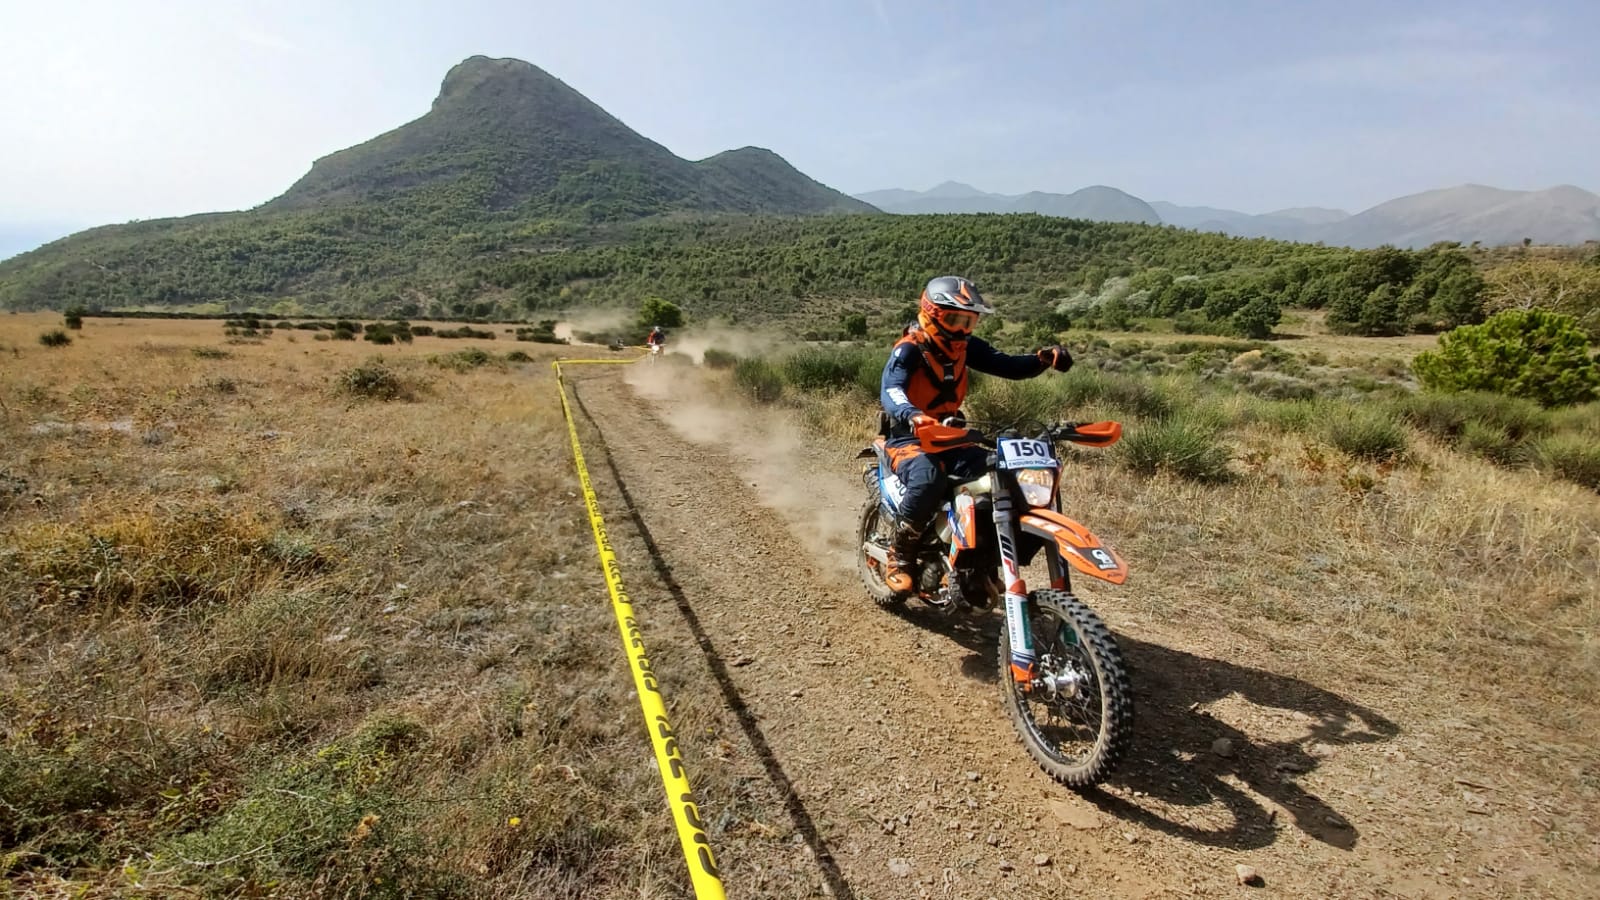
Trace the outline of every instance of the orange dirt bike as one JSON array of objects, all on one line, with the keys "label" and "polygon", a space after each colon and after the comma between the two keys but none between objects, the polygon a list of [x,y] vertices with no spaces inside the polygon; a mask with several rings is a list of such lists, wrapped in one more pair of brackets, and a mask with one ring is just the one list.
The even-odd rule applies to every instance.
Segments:
[{"label": "orange dirt bike", "polygon": [[[950,495],[921,542],[914,564],[921,575],[913,593],[919,600],[946,615],[1003,608],[1006,625],[1000,629],[998,660],[1006,707],[1024,746],[1046,773],[1067,786],[1082,787],[1102,781],[1130,746],[1133,720],[1132,692],[1126,668],[1114,638],[1098,616],[1072,592],[1072,570],[1119,585],[1129,573],[1121,558],[1081,525],[1060,513],[1058,441],[1105,447],[1121,439],[1119,422],[1043,426],[1030,438],[1013,428],[999,429],[993,438],[964,426],[927,427],[918,433],[925,453],[976,445],[990,449],[985,473],[969,481],[946,479]],[[880,607],[893,608],[909,599],[890,590],[883,580],[896,512],[906,489],[893,470],[881,435],[857,457],[877,460],[862,471],[869,493],[860,516],[858,568],[869,593]],[[1044,550],[1050,588],[1028,590],[1020,572]]]}]

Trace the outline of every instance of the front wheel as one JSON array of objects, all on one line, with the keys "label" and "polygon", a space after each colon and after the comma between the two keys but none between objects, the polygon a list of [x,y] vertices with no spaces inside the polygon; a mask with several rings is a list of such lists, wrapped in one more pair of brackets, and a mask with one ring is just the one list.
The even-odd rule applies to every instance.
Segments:
[{"label": "front wheel", "polygon": [[1084,787],[1100,782],[1124,756],[1132,740],[1133,706],[1131,685],[1120,651],[1108,628],[1089,607],[1062,590],[1033,591],[1028,605],[1036,656],[1034,680],[1027,684],[1016,682],[1011,670],[1009,629],[1002,628],[999,640],[999,670],[1011,719],[1027,751],[1052,778],[1070,787]]},{"label": "front wheel", "polygon": [[870,489],[865,500],[859,522],[856,549],[858,571],[868,594],[879,607],[890,608],[904,605],[905,597],[894,592],[885,584],[883,566],[866,551],[869,545],[887,549],[893,539],[893,524],[891,519],[883,514],[882,503],[876,489]]}]

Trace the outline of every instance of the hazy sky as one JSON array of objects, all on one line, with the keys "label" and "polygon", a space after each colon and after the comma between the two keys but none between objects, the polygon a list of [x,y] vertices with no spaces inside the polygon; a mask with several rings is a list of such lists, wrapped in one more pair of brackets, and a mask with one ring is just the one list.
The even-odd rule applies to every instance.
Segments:
[{"label": "hazy sky", "polygon": [[1260,212],[1303,204],[1359,209],[1402,194],[1471,181],[1528,190],[1567,182],[1600,191],[1600,3],[1572,2],[1136,2],[873,0],[590,0],[556,3],[539,0],[278,0],[274,3],[176,0],[0,0],[0,235],[257,205],[281,192],[322,155],[365,140],[425,113],[447,68],[473,53],[521,58],[542,66],[645,135],[692,159],[752,143],[773,149],[809,175],[849,193],[888,187],[924,189],[948,178],[1007,193],[1109,184],[1144,198]]}]

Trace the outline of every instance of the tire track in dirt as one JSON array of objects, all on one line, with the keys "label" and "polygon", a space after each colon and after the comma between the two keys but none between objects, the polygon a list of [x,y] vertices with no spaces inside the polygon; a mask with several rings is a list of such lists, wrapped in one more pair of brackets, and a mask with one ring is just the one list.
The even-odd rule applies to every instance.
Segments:
[{"label": "tire track in dirt", "polygon": [[[609,503],[632,510],[661,562],[653,572],[640,556],[623,560],[637,599],[653,584],[675,595],[722,691],[781,792],[794,825],[802,833],[833,893],[856,897],[1074,895],[1145,896],[1157,887],[1128,865],[1121,847],[1103,848],[1095,832],[1067,829],[1052,819],[1050,802],[1088,818],[1094,807],[1037,773],[1010,730],[993,677],[997,620],[941,632],[925,629],[913,612],[898,618],[875,608],[849,574],[826,560],[819,567],[741,473],[749,469],[743,461],[681,438],[612,376],[592,375],[575,387],[580,405],[605,437],[607,455],[622,486],[596,484]],[[748,887],[729,883],[730,896],[749,896]]]},{"label": "tire track in dirt", "polygon": [[847,561],[863,489],[856,464],[837,448],[807,445],[787,412],[718,403],[693,369],[663,366],[590,375],[577,393],[606,440],[611,477],[596,480],[605,504],[632,511],[660,561],[654,571],[644,545],[622,557],[637,594],[658,591],[657,617],[670,602],[687,618],[707,661],[677,660],[704,693],[721,695],[746,732],[741,752],[764,759],[767,778],[801,839],[781,864],[755,863],[760,872],[806,873],[810,882],[729,880],[730,896],[953,897],[1139,897],[1236,893],[1235,863],[1257,866],[1268,882],[1252,896],[1511,896],[1481,878],[1468,889],[1437,860],[1494,862],[1453,830],[1451,851],[1439,848],[1436,797],[1414,783],[1434,776],[1421,761],[1442,759],[1414,721],[1406,729],[1326,687],[1272,671],[1288,657],[1229,629],[1225,621],[1161,621],[1133,612],[1108,590],[1089,597],[1114,630],[1132,669],[1138,708],[1134,751],[1107,786],[1078,795],[1038,772],[1007,722],[994,674],[999,619],[945,625],[924,612],[886,613],[870,603]]}]

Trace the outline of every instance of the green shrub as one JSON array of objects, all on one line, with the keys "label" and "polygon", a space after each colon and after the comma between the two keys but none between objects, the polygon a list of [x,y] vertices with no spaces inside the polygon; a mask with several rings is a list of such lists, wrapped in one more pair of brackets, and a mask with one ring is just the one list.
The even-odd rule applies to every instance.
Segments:
[{"label": "green shrub", "polygon": [[435,334],[435,330],[432,326],[422,325],[415,325],[411,327],[411,331],[414,336],[431,336]]},{"label": "green shrub", "polygon": [[1500,465],[1513,466],[1525,461],[1524,445],[1518,438],[1514,437],[1503,427],[1481,420],[1472,420],[1467,422],[1460,433],[1457,446],[1462,451],[1483,457]]},{"label": "green shrub", "polygon": [[706,367],[714,369],[732,369],[739,361],[739,357],[733,353],[715,348],[708,348],[703,355],[703,363]]},{"label": "green shrub", "polygon": [[450,329],[433,331],[433,336],[448,339],[471,339],[494,340],[496,336],[493,331],[475,329],[464,325],[454,329]]},{"label": "green shrub", "polygon": [[56,329],[40,334],[39,343],[46,347],[61,347],[69,345],[73,342],[71,338],[63,329]]},{"label": "green shrub", "polygon": [[1496,314],[1481,325],[1462,326],[1440,337],[1440,350],[1420,353],[1411,364],[1420,381],[1429,389],[1442,392],[1489,391],[1527,398],[1549,407],[1589,402],[1600,396],[1600,365],[1589,355],[1588,336],[1572,317],[1537,309],[1512,309]]},{"label": "green shrub", "polygon": [[533,361],[533,357],[521,350],[515,350],[506,354],[505,361],[509,363],[529,363]]},{"label": "green shrub", "polygon": [[1054,422],[1064,413],[1060,392],[1042,378],[1020,381],[986,377],[974,383],[965,403],[966,412],[974,423],[1001,427]]},{"label": "green shrub", "polygon": [[1157,384],[1148,379],[1076,369],[1056,381],[1058,394],[1062,405],[1069,409],[1082,407],[1101,402],[1128,413],[1146,418],[1157,419],[1171,415],[1174,410],[1173,398]]},{"label": "green shrub", "polygon": [[779,361],[778,370],[786,385],[802,391],[817,391],[856,388],[870,384],[872,394],[876,394],[884,360],[875,351],[863,348],[836,348],[808,347]]},{"label": "green shrub", "polygon": [[1323,433],[1328,443],[1353,457],[1374,462],[1390,462],[1402,458],[1409,448],[1409,435],[1404,425],[1388,411],[1359,405],[1350,405],[1343,414],[1331,416],[1324,424]]},{"label": "green shrub", "polygon": [[402,801],[398,785],[415,750],[427,737],[419,726],[401,719],[378,719],[347,738],[303,756],[284,759],[246,782],[244,793],[199,828],[160,846],[152,865],[196,886],[208,896],[317,895],[379,898],[454,895],[464,887],[430,861],[419,814]]},{"label": "green shrub", "polygon": [[375,344],[388,345],[398,342],[411,343],[413,339],[413,333],[408,323],[404,321],[394,322],[373,322],[364,326],[364,339]]},{"label": "green shrub", "polygon": [[66,328],[73,330],[81,330],[83,325],[83,317],[85,313],[84,309],[80,307],[72,307],[65,311],[63,319]]},{"label": "green shrub", "polygon": [[1184,479],[1205,483],[1221,482],[1229,477],[1228,464],[1232,455],[1214,427],[1177,415],[1158,421],[1153,421],[1128,429],[1119,445],[1120,460],[1130,471],[1148,476],[1162,471]]},{"label": "green shrub", "polygon": [[340,392],[361,398],[387,401],[410,397],[410,392],[400,376],[380,362],[373,362],[344,371],[337,377],[337,384]]},{"label": "green shrub", "polygon": [[494,355],[480,348],[473,347],[447,354],[429,356],[428,361],[433,365],[459,372],[465,372],[495,362]]},{"label": "green shrub", "polygon": [[233,355],[228,351],[219,348],[202,346],[191,348],[191,352],[195,357],[203,359],[213,360],[230,358]]},{"label": "green shrub", "polygon": [[1514,442],[1549,431],[1551,424],[1550,414],[1533,401],[1501,394],[1478,392],[1445,393],[1423,393],[1408,395],[1397,402],[1395,408],[1401,417],[1420,430],[1451,442],[1460,437],[1469,424],[1476,422],[1502,430]]},{"label": "green shrub", "polygon": [[1548,411],[1548,423],[1552,432],[1569,432],[1587,435],[1600,443],[1600,403],[1590,403]]},{"label": "green shrub", "polygon": [[1600,491],[1600,444],[1588,437],[1573,433],[1564,433],[1543,437],[1533,444],[1533,457],[1541,468],[1560,478]]},{"label": "green shrub", "polygon": [[1254,372],[1243,383],[1245,390],[1255,395],[1274,400],[1309,400],[1316,395],[1315,386],[1311,383],[1295,377],[1272,372]]},{"label": "green shrub", "polygon": [[1246,407],[1242,419],[1247,423],[1252,421],[1261,423],[1269,428],[1282,433],[1308,433],[1327,420],[1336,408],[1342,410],[1336,414],[1343,415],[1347,405],[1314,398],[1284,400],[1257,400]]},{"label": "green shrub", "polygon": [[763,358],[748,358],[739,361],[733,368],[733,379],[735,384],[750,397],[759,403],[773,403],[781,398],[784,387],[784,381],[781,373]]}]

